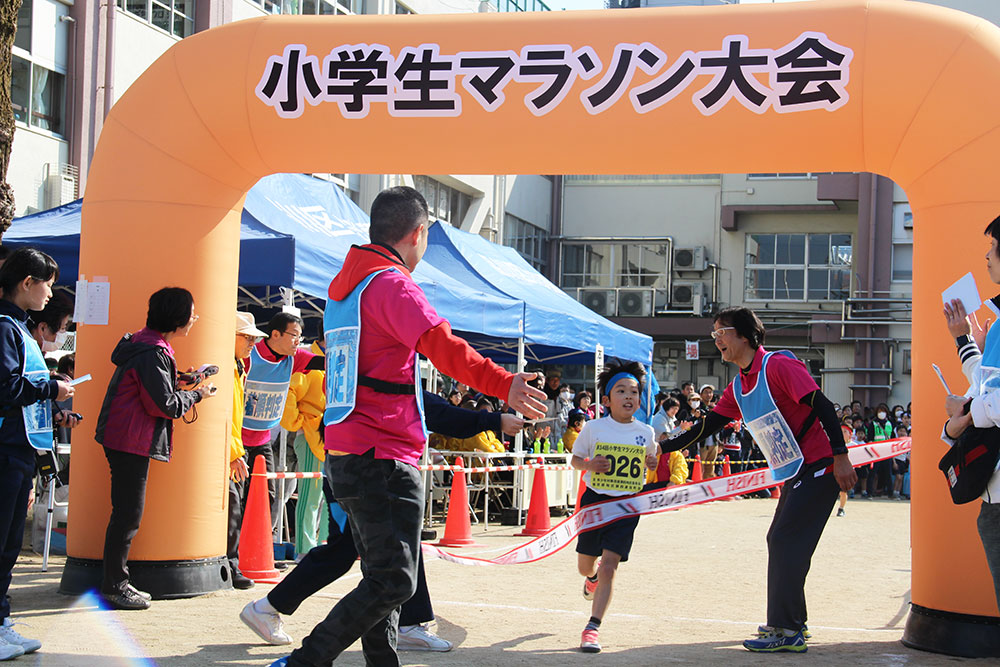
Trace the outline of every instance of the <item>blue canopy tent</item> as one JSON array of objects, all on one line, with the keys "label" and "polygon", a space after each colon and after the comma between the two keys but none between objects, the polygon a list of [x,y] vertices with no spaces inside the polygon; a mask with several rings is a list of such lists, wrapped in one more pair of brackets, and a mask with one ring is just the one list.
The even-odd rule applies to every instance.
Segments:
[{"label": "blue canopy tent", "polygon": [[[60,278],[57,284],[73,286],[78,277],[82,200],[79,199],[66,205],[15,219],[3,238],[3,244],[14,248],[26,246],[36,247],[53,257],[60,268]],[[295,256],[295,240],[292,236],[269,229],[244,210],[241,223],[240,263],[239,284],[245,286],[289,285],[292,279]]]}]

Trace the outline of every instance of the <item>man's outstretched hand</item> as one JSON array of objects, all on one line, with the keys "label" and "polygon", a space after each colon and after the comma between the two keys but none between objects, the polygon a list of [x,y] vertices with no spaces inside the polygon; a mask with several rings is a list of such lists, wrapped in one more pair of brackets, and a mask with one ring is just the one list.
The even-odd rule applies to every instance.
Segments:
[{"label": "man's outstretched hand", "polygon": [[529,419],[538,419],[544,417],[546,411],[546,407],[543,402],[547,395],[541,390],[527,384],[527,382],[537,379],[537,373],[519,373],[514,376],[507,399],[508,405]]}]

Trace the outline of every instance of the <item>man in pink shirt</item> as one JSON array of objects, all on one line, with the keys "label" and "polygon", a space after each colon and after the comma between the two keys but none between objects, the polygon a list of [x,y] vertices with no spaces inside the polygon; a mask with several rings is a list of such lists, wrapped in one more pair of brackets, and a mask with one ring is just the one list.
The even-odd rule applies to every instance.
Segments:
[{"label": "man in pink shirt", "polygon": [[[271,444],[271,430],[279,424],[283,411],[292,373],[324,369],[324,358],[298,346],[302,337],[302,320],[299,316],[285,312],[280,312],[273,316],[265,329],[270,335],[255,345],[246,361],[247,370],[242,438],[250,471],[258,455],[264,457],[267,470],[271,472],[275,470],[273,450]],[[276,486],[274,480],[268,480],[268,487],[273,526],[279,509],[274,502]]]},{"label": "man in pink shirt", "polygon": [[328,666],[340,653],[361,638],[367,665],[399,665],[396,646],[399,606],[414,594],[424,499],[422,478],[415,466],[425,446],[419,373],[415,353],[425,355],[440,372],[505,400],[515,409],[534,419],[544,415],[544,393],[526,384],[535,374],[511,374],[474,351],[465,341],[453,335],[449,323],[438,315],[410,276],[427,247],[428,211],[424,198],[413,188],[395,187],[378,194],[371,208],[370,245],[352,247],[339,274],[332,280],[324,321],[327,362],[326,458],[325,475],[336,499],[348,515],[362,562],[363,579],[303,641],[302,647],[273,665]]},{"label": "man in pink shirt", "polygon": [[765,328],[751,309],[734,307],[722,310],[716,315],[711,335],[724,360],[735,365],[739,372],[712,411],[685,434],[661,442],[662,451],[676,451],[712,435],[732,420],[741,419],[766,457],[775,481],[785,481],[767,537],[768,553],[767,584],[767,623],[759,627],[757,636],[742,642],[751,652],[806,651],[809,635],[804,587],[811,560],[839,492],[852,489],[858,478],[851,464],[833,404],[822,392],[802,362],[786,352],[767,352],[764,348]]}]

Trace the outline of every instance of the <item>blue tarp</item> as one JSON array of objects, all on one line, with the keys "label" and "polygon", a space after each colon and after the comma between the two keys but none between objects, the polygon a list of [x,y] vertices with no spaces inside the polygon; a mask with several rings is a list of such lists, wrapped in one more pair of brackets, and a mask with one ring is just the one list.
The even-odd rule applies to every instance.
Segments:
[{"label": "blue tarp", "polygon": [[490,292],[520,300],[525,304],[524,325],[527,358],[544,363],[574,363],[593,364],[596,344],[603,345],[605,356],[638,361],[647,365],[652,361],[652,338],[617,325],[593,312],[568,295],[530,266],[514,249],[492,243],[483,238],[437,222],[431,227],[425,260],[464,284],[484,292]]}]

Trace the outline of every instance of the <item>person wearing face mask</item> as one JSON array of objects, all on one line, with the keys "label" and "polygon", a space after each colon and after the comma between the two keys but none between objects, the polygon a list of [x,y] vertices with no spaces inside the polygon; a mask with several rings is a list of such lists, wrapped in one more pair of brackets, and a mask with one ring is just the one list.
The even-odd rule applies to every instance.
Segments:
[{"label": "person wearing face mask", "polygon": [[[865,432],[867,442],[879,442],[892,439],[895,428],[893,424],[889,419],[889,409],[886,403],[880,403],[876,408],[874,419],[868,425]],[[868,494],[870,498],[882,493],[890,498],[894,497],[890,478],[892,465],[891,458],[874,464],[868,479]]]},{"label": "person wearing face mask", "polygon": [[0,385],[0,660],[8,660],[39,649],[42,642],[24,637],[14,630],[10,615],[10,600],[7,594],[12,578],[12,572],[22,545],[29,497],[34,481],[36,451],[52,451],[53,444],[52,400],[64,400],[73,395],[74,389],[67,382],[51,379],[41,350],[27,328],[28,311],[42,311],[52,295],[52,285],[59,275],[56,263],[46,254],[31,248],[22,248],[11,253],[0,270],[0,378],[4,378]]},{"label": "person wearing face mask", "polygon": [[[687,402],[688,408],[685,414],[681,417],[681,421],[692,422],[696,422],[702,419],[707,412],[703,407],[701,395],[697,393],[693,392],[688,395]],[[703,462],[715,460],[720,449],[719,444],[713,439],[708,439],[699,446],[698,452]],[[715,463],[702,463],[702,471],[703,479],[707,479],[715,477]]]},{"label": "person wearing face mask", "polygon": [[[40,311],[29,313],[29,318],[27,323],[29,331],[43,353],[56,351],[62,348],[67,338],[67,328],[73,309],[73,303],[63,294],[54,294],[44,308]],[[73,414],[68,404],[64,410],[53,404],[53,423],[61,429],[72,429],[78,424],[78,420]],[[63,439],[67,434],[64,430],[60,438],[60,442],[67,442],[69,438]]]}]

